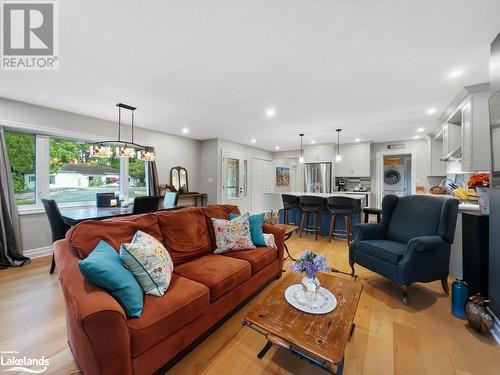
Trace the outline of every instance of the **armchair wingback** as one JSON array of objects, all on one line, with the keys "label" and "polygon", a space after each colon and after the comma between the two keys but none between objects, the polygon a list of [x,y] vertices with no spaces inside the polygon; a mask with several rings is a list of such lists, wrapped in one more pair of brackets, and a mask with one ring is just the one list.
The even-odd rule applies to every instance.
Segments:
[{"label": "armchair wingback", "polygon": [[454,236],[458,211],[458,200],[432,196],[416,195],[401,197],[389,195],[383,198],[382,207],[382,220],[380,224],[358,224],[354,227],[353,240],[349,249],[349,259],[353,275],[355,262],[403,286],[404,301],[407,286],[415,282],[429,282],[441,279],[444,290],[448,291],[447,279],[449,268],[450,249]]}]

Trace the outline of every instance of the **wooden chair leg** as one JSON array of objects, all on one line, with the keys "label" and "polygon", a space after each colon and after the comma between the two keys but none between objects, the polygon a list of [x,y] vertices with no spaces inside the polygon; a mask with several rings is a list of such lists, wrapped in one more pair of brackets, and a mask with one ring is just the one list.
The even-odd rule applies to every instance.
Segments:
[{"label": "wooden chair leg", "polygon": [[55,269],[55,258],[53,253],[52,257],[52,261],[50,270],[50,274],[54,274],[53,273]]},{"label": "wooden chair leg", "polygon": [[288,224],[288,209],[284,209],[284,224]]},{"label": "wooden chair leg", "polygon": [[313,212],[313,223],[315,235],[315,239],[317,242],[318,238],[317,223],[317,213],[315,212]]},{"label": "wooden chair leg", "polygon": [[443,290],[446,294],[449,294],[449,287],[447,278],[443,278],[442,280],[441,278],[441,283]]},{"label": "wooden chair leg", "polygon": [[408,305],[407,294],[408,290],[408,286],[407,286],[403,284],[399,284],[399,285],[401,292],[401,296],[402,302],[406,305]]},{"label": "wooden chair leg", "polygon": [[333,214],[330,222],[329,233],[329,242],[331,242],[334,229],[334,220],[335,216]]},{"label": "wooden chair leg", "polygon": [[303,211],[302,210],[302,215],[300,227],[300,232],[299,237],[301,237],[303,232],[304,226],[304,221],[306,217],[307,213]]},{"label": "wooden chair leg", "polygon": [[349,246],[351,242],[351,219],[350,215],[346,215],[347,231],[347,240]]}]

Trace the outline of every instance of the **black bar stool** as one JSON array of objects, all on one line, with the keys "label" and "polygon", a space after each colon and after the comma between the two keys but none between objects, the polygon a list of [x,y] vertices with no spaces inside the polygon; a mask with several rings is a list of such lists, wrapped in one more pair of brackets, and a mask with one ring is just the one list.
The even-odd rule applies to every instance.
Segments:
[{"label": "black bar stool", "polygon": [[[305,226],[305,231],[312,230],[315,232],[315,239],[318,240],[318,231],[321,227],[317,225],[317,217],[320,216],[320,211],[324,206],[324,198],[316,196],[301,196],[299,201],[302,214],[302,218],[300,228],[300,238]],[[309,230],[308,226],[310,214],[314,215],[313,216],[313,228]]]},{"label": "black bar stool", "polygon": [[332,217],[330,225],[329,236],[329,242],[337,234],[336,230],[336,226],[337,216],[343,216],[345,224],[345,231],[348,243],[350,246],[352,231],[352,215],[356,210],[358,206],[359,200],[353,198],[347,197],[337,196],[333,196],[328,198],[327,202],[328,210],[332,213]]},{"label": "black bar stool", "polygon": [[381,214],[382,210],[377,208],[373,208],[365,207],[364,209],[363,207],[364,219],[364,223],[368,223],[369,221],[369,215],[376,215],[377,223],[380,223],[381,221]]},{"label": "black bar stool", "polygon": [[293,224],[297,226],[297,222],[294,209],[299,207],[299,197],[294,195],[284,194],[282,194],[282,198],[284,214],[284,224],[289,224],[289,214],[290,210],[293,216]]}]

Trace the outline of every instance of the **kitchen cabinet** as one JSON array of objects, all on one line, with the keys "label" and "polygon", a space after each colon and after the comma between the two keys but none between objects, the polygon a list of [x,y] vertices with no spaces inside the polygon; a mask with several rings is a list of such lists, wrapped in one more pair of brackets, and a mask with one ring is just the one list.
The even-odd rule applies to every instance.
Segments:
[{"label": "kitchen cabinet", "polygon": [[328,162],[332,162],[334,158],[334,150],[333,146],[329,145],[327,146],[309,147],[304,149],[304,162],[307,163]]},{"label": "kitchen cabinet", "polygon": [[490,148],[489,103],[488,104],[489,96],[481,96],[477,97],[473,97],[463,105],[461,110],[462,114],[461,139],[462,137],[462,171],[466,172],[489,171],[491,158]]},{"label": "kitchen cabinet", "polygon": [[341,145],[340,148],[341,161],[335,163],[335,173],[336,177],[370,177],[370,144],[361,144],[359,145]]},{"label": "kitchen cabinet", "polygon": [[437,139],[433,136],[429,136],[427,139],[428,152],[429,158],[428,163],[427,176],[446,176],[447,172],[445,162],[440,160],[442,156],[443,146],[443,141]]},{"label": "kitchen cabinet", "polygon": [[443,126],[442,156],[444,157],[449,154],[453,151],[457,149],[458,147],[462,146],[462,131],[460,126],[452,123],[448,123]]}]

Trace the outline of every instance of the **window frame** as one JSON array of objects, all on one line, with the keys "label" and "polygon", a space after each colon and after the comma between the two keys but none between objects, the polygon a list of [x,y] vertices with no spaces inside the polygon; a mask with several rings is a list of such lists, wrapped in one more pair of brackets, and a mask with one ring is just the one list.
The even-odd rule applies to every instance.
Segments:
[{"label": "window frame", "polygon": [[[4,131],[9,132],[23,133],[35,136],[35,174],[36,178],[35,187],[35,204],[17,205],[18,212],[22,215],[27,214],[42,213],[44,210],[41,199],[49,198],[50,188],[50,138],[55,138],[72,140],[89,143],[105,140],[106,137],[69,131],[51,129],[32,125],[16,124],[10,124],[3,121],[0,124],[4,126]],[[129,164],[128,158],[120,158],[119,179],[119,194],[128,198]],[[96,206],[95,201],[57,204],[60,208]],[[149,184],[147,164],[145,162],[146,186],[146,190],[149,191]]]}]

